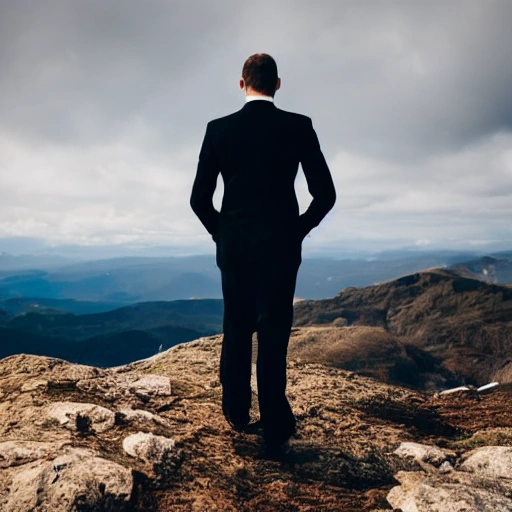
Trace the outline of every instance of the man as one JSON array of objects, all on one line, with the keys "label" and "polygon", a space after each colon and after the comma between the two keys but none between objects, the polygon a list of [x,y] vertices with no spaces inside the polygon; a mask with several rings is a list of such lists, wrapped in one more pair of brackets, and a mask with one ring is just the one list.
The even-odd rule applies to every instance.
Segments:
[{"label": "man", "polygon": [[[208,123],[200,154],[190,205],[217,244],[217,264],[221,271],[224,306],[224,333],[220,366],[220,377],[223,388],[222,408],[227,421],[236,429],[244,429],[250,422],[252,334],[258,332],[257,380],[260,417],[267,446],[272,449],[283,446],[295,431],[295,419],[286,396],[286,357],[293,316],[293,301],[298,269],[301,262],[301,245],[304,238],[324,217],[335,203],[336,195],[332,179],[310,119],[304,116],[280,110],[273,104],[273,98],[281,83],[274,58],[266,54],[254,54],[244,64],[239,85],[246,95],[246,104],[240,111]],[[306,212],[300,215],[294,185],[300,162],[313,200]],[[214,209],[212,200],[219,172],[224,181],[224,194],[220,213]]]}]

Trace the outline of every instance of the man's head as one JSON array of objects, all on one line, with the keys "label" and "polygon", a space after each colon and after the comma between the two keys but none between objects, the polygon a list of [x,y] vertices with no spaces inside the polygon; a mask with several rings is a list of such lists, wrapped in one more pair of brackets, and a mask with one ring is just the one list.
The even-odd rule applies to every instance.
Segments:
[{"label": "man's head", "polygon": [[246,90],[246,93],[253,93],[265,95],[273,97],[275,93],[280,87],[281,81],[278,75],[277,66],[275,61],[270,55],[262,53],[252,55],[245,61],[242,72],[242,77],[240,80],[240,88]]}]

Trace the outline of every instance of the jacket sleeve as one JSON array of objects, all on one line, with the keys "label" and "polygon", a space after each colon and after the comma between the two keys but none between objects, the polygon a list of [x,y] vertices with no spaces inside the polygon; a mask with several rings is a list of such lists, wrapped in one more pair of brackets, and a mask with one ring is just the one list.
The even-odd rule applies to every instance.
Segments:
[{"label": "jacket sleeve", "polygon": [[202,146],[200,152],[196,175],[192,190],[190,202],[192,209],[210,234],[215,239],[218,233],[219,225],[219,212],[213,207],[213,195],[215,191],[218,176],[220,172],[218,162],[213,149],[211,137],[211,124],[209,123],[207,127]]},{"label": "jacket sleeve", "polygon": [[312,124],[311,118],[307,120],[303,142],[301,149],[301,161],[302,167],[307,183],[309,192],[312,196],[312,200],[307,210],[299,218],[299,228],[301,236],[305,237],[313,228],[317,226],[332,208],[336,200],[336,194],[334,185],[331,174],[319,144],[318,138]]}]

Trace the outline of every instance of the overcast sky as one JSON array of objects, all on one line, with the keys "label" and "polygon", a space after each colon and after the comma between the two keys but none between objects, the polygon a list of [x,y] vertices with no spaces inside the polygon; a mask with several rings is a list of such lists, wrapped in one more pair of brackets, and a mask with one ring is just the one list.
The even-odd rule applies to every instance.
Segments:
[{"label": "overcast sky", "polygon": [[[491,250],[512,246],[512,0],[353,0],[284,0],[269,2],[174,0],[0,0],[0,239],[19,237],[42,240],[47,244],[170,246],[169,254],[213,252],[213,242],[190,210],[189,197],[206,122],[241,108],[244,98],[237,86],[243,62],[251,53],[268,52],[276,58],[283,83],[275,102],[281,108],[311,115],[336,183],[339,201],[326,220],[305,242],[306,254],[361,248],[386,249],[408,247]],[[303,211],[310,200],[302,176],[296,182]]]}]

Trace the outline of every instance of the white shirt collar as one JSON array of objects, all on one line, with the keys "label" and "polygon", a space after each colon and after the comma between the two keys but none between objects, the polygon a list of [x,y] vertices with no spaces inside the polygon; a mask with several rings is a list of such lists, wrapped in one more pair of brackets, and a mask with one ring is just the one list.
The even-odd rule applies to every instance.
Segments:
[{"label": "white shirt collar", "polygon": [[262,100],[266,101],[273,102],[273,97],[264,95],[246,95],[246,102],[248,102],[258,100]]}]

